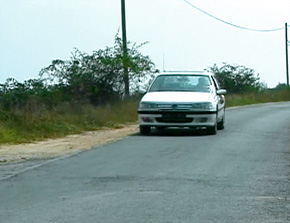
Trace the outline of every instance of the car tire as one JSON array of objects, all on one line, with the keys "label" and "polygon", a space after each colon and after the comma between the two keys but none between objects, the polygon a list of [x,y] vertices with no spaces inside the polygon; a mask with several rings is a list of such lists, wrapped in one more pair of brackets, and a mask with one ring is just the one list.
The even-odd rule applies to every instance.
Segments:
[{"label": "car tire", "polygon": [[224,118],[219,122],[217,124],[217,129],[220,130],[224,129]]},{"label": "car tire", "polygon": [[217,123],[217,129],[220,130],[224,129],[225,115],[225,111],[224,113],[221,121]]},{"label": "car tire", "polygon": [[140,134],[143,135],[149,135],[151,131],[151,127],[149,126],[142,126],[138,127],[140,128]]},{"label": "car tire", "polygon": [[218,115],[216,115],[215,123],[214,126],[207,127],[206,131],[207,129],[207,134],[210,135],[215,135],[217,132],[217,127],[218,123],[217,125],[217,119]]}]

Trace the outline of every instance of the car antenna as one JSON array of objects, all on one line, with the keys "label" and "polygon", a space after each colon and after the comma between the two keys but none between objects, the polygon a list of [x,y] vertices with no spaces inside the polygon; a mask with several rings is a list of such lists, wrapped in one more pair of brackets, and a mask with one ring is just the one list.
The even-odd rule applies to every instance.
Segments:
[{"label": "car antenna", "polygon": [[165,72],[165,54],[163,52],[163,72]]}]

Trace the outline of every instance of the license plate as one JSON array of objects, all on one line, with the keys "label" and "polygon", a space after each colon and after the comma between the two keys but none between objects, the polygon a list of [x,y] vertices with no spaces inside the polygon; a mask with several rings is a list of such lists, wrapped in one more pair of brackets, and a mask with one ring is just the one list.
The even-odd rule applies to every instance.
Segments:
[{"label": "license plate", "polygon": [[166,119],[185,119],[186,117],[186,115],[185,114],[175,113],[170,113],[168,114],[163,114],[163,118]]}]

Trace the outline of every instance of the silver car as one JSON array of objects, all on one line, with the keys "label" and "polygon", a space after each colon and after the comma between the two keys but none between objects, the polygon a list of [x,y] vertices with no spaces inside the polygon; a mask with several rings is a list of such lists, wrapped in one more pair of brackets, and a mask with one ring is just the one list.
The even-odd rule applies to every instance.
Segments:
[{"label": "silver car", "polygon": [[140,131],[142,135],[150,135],[151,127],[155,127],[160,129],[168,127],[197,128],[202,127],[206,128],[208,134],[216,134],[217,129],[223,129],[225,120],[225,98],[226,90],[220,88],[216,79],[211,73],[197,72],[172,72],[168,73],[162,73],[156,76],[145,95],[143,97],[140,102],[138,110],[138,116]]}]

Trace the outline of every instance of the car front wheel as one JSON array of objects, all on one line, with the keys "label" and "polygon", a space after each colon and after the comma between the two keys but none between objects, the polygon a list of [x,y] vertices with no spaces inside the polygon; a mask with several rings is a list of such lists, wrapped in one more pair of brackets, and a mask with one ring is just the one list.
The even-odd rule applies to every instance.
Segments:
[{"label": "car front wheel", "polygon": [[220,130],[224,129],[225,115],[225,111],[224,109],[224,113],[221,121],[217,123],[217,129]]},{"label": "car front wheel", "polygon": [[217,119],[218,115],[216,115],[215,123],[214,126],[207,127],[207,129],[206,129],[208,134],[211,135],[215,135],[217,132],[218,126]]},{"label": "car front wheel", "polygon": [[217,128],[219,130],[225,129],[224,128],[224,117],[219,123],[218,121]]}]

